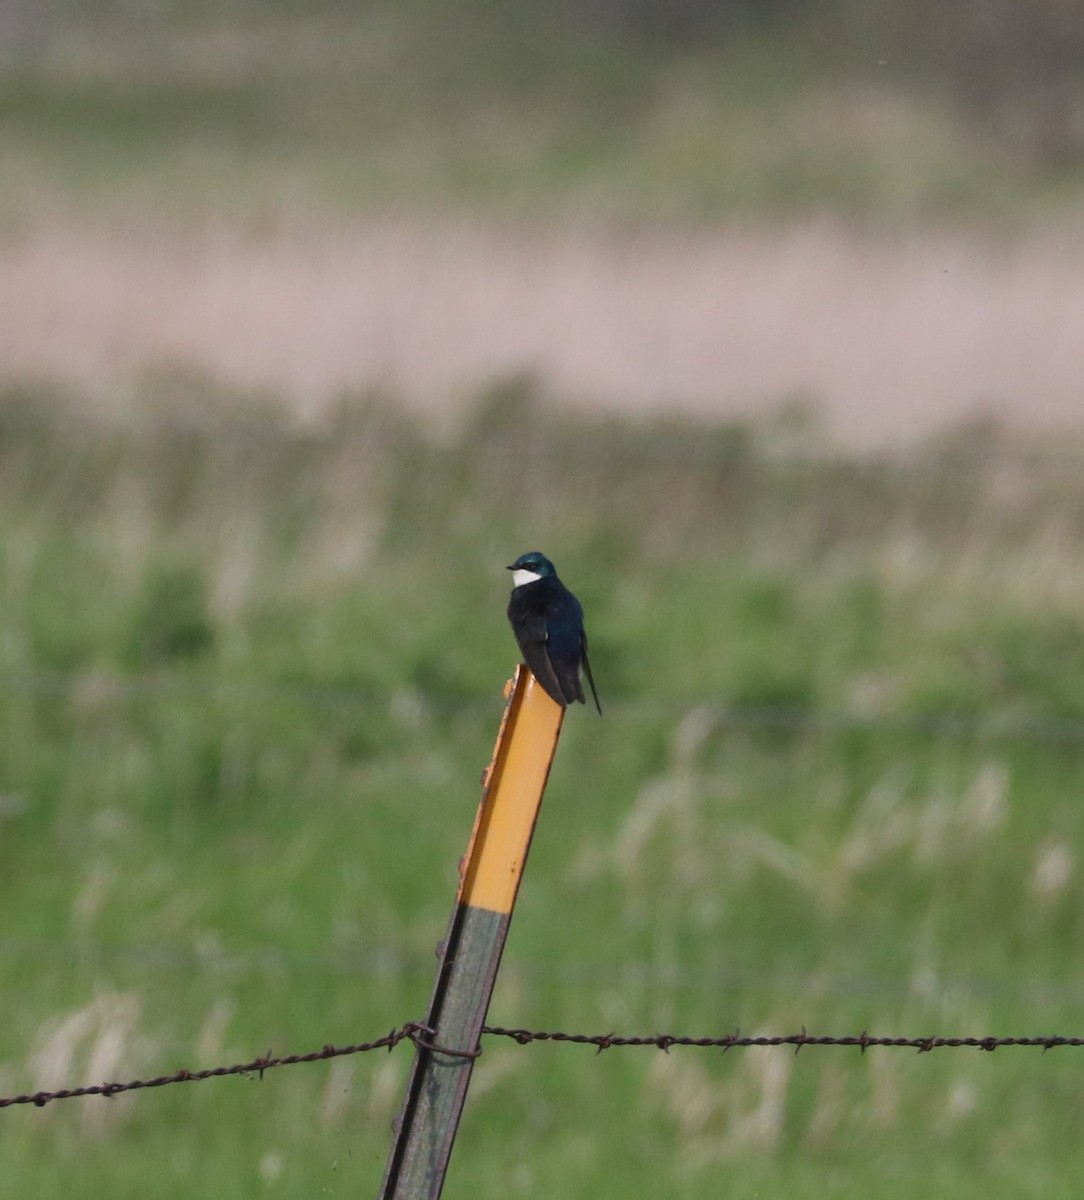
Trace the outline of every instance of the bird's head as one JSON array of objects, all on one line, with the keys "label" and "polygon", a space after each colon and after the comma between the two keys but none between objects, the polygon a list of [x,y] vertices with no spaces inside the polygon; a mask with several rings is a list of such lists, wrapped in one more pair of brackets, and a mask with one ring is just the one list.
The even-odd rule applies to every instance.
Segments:
[{"label": "bird's head", "polygon": [[552,563],[541,552],[534,551],[523,554],[519,557],[507,568],[513,572],[513,581],[514,587],[519,587],[543,578],[556,576],[556,571]]}]

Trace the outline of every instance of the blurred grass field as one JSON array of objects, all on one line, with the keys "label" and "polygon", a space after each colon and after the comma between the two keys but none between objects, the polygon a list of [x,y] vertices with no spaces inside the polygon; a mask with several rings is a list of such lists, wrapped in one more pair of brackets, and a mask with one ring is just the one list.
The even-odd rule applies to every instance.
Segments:
[{"label": "blurred grass field", "polygon": [[[800,404],[742,423],[588,417],[511,378],[434,423],[363,387],[317,423],[293,419],[299,397],[254,395],[157,359],[126,388],[0,379],[0,988],[0,1096],[200,1068],[366,1040],[423,1014],[516,649],[504,617],[511,557],[542,548],[584,603],[605,716],[577,708],[567,719],[489,1020],[496,1025],[639,1034],[1081,1035],[1081,792],[1084,779],[1084,448],[1070,437],[1034,440],[978,418],[889,456],[840,451]],[[496,21],[489,4],[369,6],[158,6],[142,14],[101,1],[39,47],[0,63],[0,234],[17,248],[25,232],[101,227],[185,247],[189,225],[229,239],[312,238],[374,216],[480,220],[530,239],[535,229],[694,229],[729,221],[767,228],[820,215],[868,229],[1078,227],[1080,171],[1011,153],[935,92],[907,85],[871,53],[866,76],[846,72],[809,30],[679,51]],[[893,1197],[1076,1197],[1082,1168],[1080,1052],[841,1050],[592,1050],[489,1041],[476,1073],[444,1196]],[[266,1074],[0,1112],[1,1196],[375,1195],[411,1058],[404,1048]],[[92,256],[83,280],[64,280],[90,310],[102,302]],[[0,333],[18,326],[15,295]]]},{"label": "blurred grass field", "polygon": [[972,113],[896,61],[903,48],[888,30],[869,41],[817,20],[741,32],[698,47],[607,36],[591,25],[524,3],[502,16],[484,0],[459,0],[442,13],[413,3],[348,6],[316,0],[293,0],[274,9],[237,2],[209,12],[168,4],[145,10],[110,4],[76,10],[51,34],[46,17],[39,37],[0,68],[0,229],[15,230],[42,220],[168,223],[232,222],[268,234],[289,223],[373,213],[488,216],[600,223],[650,221],[693,223],[736,217],[756,224],[826,212],[875,223],[982,220],[1017,225],[1034,218],[1075,217],[1083,182],[1079,167],[1046,163],[1007,148]]},{"label": "blurred grass field", "polygon": [[[1080,1034],[1080,861],[1084,725],[1084,484],[1079,446],[1029,444],[977,422],[892,460],[833,455],[798,412],[743,426],[603,421],[541,407],[521,385],[495,388],[460,425],[430,432],[379,400],[347,402],[331,428],[299,429],[248,398],[188,394],[186,381],[139,422],[86,421],[75,398],[9,391],[0,406],[0,679],[0,848],[6,919],[0,967],[8,1017],[0,1034],[0,1094],[157,1074],[368,1039],[422,1015],[515,651],[504,617],[510,558],[535,545],[550,553],[585,605],[605,715],[569,713],[491,1012],[491,1023],[586,1032],[962,1035]],[[609,1051],[489,1042],[476,1074],[445,1195],[527,1195],[810,1196],[1075,1196],[1081,1171],[1079,1052],[834,1050]],[[122,1097],[5,1110],[0,1121],[7,1195],[375,1194],[409,1063],[401,1050]]]}]

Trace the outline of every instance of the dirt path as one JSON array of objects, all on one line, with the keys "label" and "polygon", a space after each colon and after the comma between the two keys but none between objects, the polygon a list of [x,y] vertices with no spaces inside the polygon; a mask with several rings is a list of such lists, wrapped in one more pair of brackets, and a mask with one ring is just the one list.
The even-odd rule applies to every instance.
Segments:
[{"label": "dirt path", "polygon": [[388,222],[256,238],[218,229],[197,234],[125,233],[47,228],[0,240],[0,377],[42,376],[75,382],[107,403],[145,367],[185,364],[231,384],[272,389],[313,412],[343,390],[378,386],[418,404],[445,404],[508,372],[532,371],[554,394],[581,402],[642,411],[666,406],[721,415],[749,412],[797,395],[820,403],[837,434],[853,444],[907,440],[983,406],[1033,426],[1084,425],[1084,229],[1043,232],[1008,242],[950,233],[877,238],[817,221],[781,232],[617,233]]}]

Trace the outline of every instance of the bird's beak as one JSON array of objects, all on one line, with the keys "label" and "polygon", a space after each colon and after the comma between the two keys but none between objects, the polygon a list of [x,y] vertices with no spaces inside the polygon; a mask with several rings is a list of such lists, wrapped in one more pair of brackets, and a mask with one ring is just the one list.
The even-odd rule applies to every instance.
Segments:
[{"label": "bird's beak", "polygon": [[506,567],[506,569],[510,570],[514,570],[516,569],[515,564],[511,564]]}]

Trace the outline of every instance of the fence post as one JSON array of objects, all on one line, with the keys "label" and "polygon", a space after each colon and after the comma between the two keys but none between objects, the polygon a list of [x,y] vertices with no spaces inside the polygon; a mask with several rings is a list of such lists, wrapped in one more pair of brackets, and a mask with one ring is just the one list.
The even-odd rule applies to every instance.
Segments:
[{"label": "fence post", "polygon": [[516,897],[565,712],[546,694],[527,667],[519,666],[513,676],[492,759],[483,776],[482,796],[466,855],[461,862],[459,887],[427,1018],[428,1044],[417,1049],[385,1174],[380,1200],[435,1200],[440,1195],[475,1059],[441,1051],[477,1052]]}]

